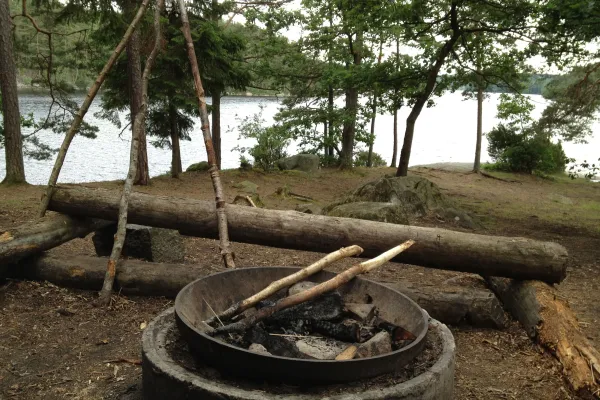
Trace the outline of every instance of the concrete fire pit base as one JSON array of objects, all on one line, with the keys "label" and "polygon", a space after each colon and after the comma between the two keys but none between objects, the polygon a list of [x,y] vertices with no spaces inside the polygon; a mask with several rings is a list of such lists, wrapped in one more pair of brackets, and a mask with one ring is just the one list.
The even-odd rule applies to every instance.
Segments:
[{"label": "concrete fire pit base", "polygon": [[366,389],[348,389],[348,393],[344,393],[344,385],[337,385],[337,389],[330,394],[305,394],[300,390],[296,393],[274,393],[263,389],[259,382],[254,389],[245,385],[237,385],[235,380],[225,381],[209,374],[202,374],[192,370],[174,357],[168,348],[173,340],[173,334],[176,330],[174,312],[172,308],[162,313],[151,322],[143,333],[142,341],[143,361],[142,365],[143,379],[143,399],[148,400],[169,399],[173,400],[194,398],[209,400],[306,400],[318,398],[330,400],[376,400],[380,399],[409,400],[447,400],[453,398],[454,386],[455,347],[454,338],[446,326],[435,320],[430,320],[431,331],[438,335],[441,348],[436,359],[429,368],[413,378],[395,385],[392,378],[388,384],[371,385]]}]

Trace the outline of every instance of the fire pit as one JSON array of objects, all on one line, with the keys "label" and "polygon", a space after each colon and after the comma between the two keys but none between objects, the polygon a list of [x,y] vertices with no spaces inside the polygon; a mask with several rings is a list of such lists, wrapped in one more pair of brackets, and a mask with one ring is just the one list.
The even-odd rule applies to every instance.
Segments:
[{"label": "fire pit", "polygon": [[[190,283],[178,295],[175,304],[175,316],[180,333],[196,357],[206,364],[233,376],[297,384],[327,384],[360,380],[398,371],[412,360],[422,351],[428,328],[427,316],[419,306],[403,294],[373,281],[357,278],[339,288],[339,293],[345,303],[358,303],[371,302],[377,307],[380,317],[391,324],[402,327],[413,333],[416,338],[408,345],[397,350],[371,357],[340,361],[330,360],[300,359],[257,353],[230,344],[206,334],[202,322],[213,316],[211,308],[218,312],[243,299],[256,293],[272,282],[296,272],[299,268],[279,267],[251,268],[231,270],[206,277]],[[336,275],[324,270],[307,279],[320,284]]]}]

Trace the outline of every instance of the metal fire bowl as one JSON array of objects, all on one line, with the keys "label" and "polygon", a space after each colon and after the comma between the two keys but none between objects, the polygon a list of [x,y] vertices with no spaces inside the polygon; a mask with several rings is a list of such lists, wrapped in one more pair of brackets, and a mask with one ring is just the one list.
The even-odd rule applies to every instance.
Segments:
[{"label": "metal fire bowl", "polygon": [[[189,284],[180,291],[175,302],[175,313],[177,325],[182,336],[188,344],[194,356],[203,362],[225,373],[236,376],[270,381],[300,384],[315,384],[338,383],[363,379],[398,371],[420,353],[425,343],[424,339],[428,329],[427,316],[419,306],[405,295],[384,285],[366,279],[356,278],[338,289],[345,302],[364,303],[368,295],[377,307],[382,318],[407,329],[416,335],[417,339],[407,346],[392,352],[374,357],[341,361],[329,360],[308,360],[260,354],[236,347],[215,339],[203,333],[200,322],[207,319],[213,315],[207,303],[218,313],[233,304],[258,292],[274,281],[296,272],[300,268],[288,267],[259,267],[253,268],[233,269],[199,279]],[[335,276],[332,272],[322,271],[306,279],[315,282],[323,282]]]}]

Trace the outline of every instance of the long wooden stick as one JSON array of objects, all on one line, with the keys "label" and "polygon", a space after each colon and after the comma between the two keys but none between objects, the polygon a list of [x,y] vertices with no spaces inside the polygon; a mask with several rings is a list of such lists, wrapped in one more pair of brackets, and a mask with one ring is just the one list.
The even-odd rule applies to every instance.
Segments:
[{"label": "long wooden stick", "polygon": [[133,132],[130,153],[130,157],[129,170],[124,185],[120,201],[119,208],[118,226],[112,251],[109,259],[102,289],[99,293],[99,303],[103,305],[108,305],[115,279],[117,263],[121,254],[126,234],[127,216],[128,207],[134,179],[137,171],[138,151],[141,133],[144,128],[148,105],[148,82],[153,65],[160,48],[161,40],[161,34],[160,15],[164,4],[164,0],[157,0],[154,19],[155,39],[154,46],[146,61],[146,64],[142,76],[142,103],[138,112],[135,116],[133,128]]},{"label": "long wooden stick", "polygon": [[215,194],[216,208],[220,244],[219,244],[222,257],[227,268],[235,268],[234,255],[231,249],[229,238],[224,194],[220,179],[219,170],[212,140],[204,90],[202,84],[188,18],[184,0],[179,0],[179,5],[182,24],[182,29],[186,42],[187,52],[193,75],[199,110],[208,162],[210,166],[209,170]]},{"label": "long wooden stick", "polygon": [[44,216],[51,198],[53,189],[55,187],[69,147],[75,135],[78,131],[85,115],[109,72],[129,41],[133,33],[144,15],[150,0],[143,0],[143,1],[123,37],[88,91],[87,95],[74,118],[69,129],[66,133],[59,151],[52,171],[50,176],[46,190],[42,196],[39,214],[39,218]]},{"label": "long wooden stick", "polygon": [[261,301],[271,296],[281,289],[288,287],[322,270],[327,266],[343,258],[360,255],[363,251],[361,247],[355,245],[335,251],[331,253],[314,263],[303,269],[276,281],[271,282],[268,286],[259,292],[241,301],[236,303],[224,311],[219,314],[217,318],[212,317],[205,322],[211,324],[218,318],[221,320],[227,320],[244,311],[252,307]]},{"label": "long wooden stick", "polygon": [[318,285],[310,289],[282,299],[276,302],[273,306],[262,308],[255,314],[238,322],[207,332],[209,334],[218,334],[244,331],[258,322],[269,317],[275,313],[282,310],[305,302],[335,289],[348,282],[358,275],[367,273],[379,267],[410,247],[416,242],[409,240],[393,248],[372,259],[354,266],[339,274],[333,278]]}]

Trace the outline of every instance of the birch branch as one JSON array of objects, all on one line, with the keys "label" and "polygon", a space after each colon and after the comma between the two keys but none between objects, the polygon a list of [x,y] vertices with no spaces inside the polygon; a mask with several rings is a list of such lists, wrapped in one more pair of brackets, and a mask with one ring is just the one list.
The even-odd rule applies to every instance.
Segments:
[{"label": "birch branch", "polygon": [[257,311],[257,313],[245,319],[235,323],[206,332],[208,334],[215,335],[225,333],[242,332],[249,328],[258,322],[271,316],[277,312],[313,299],[323,294],[334,290],[351,280],[358,275],[367,273],[379,267],[410,247],[416,242],[409,240],[402,244],[391,249],[372,259],[356,265],[337,275],[333,278],[305,291],[296,294],[282,299],[278,301],[272,306],[263,308]]}]

